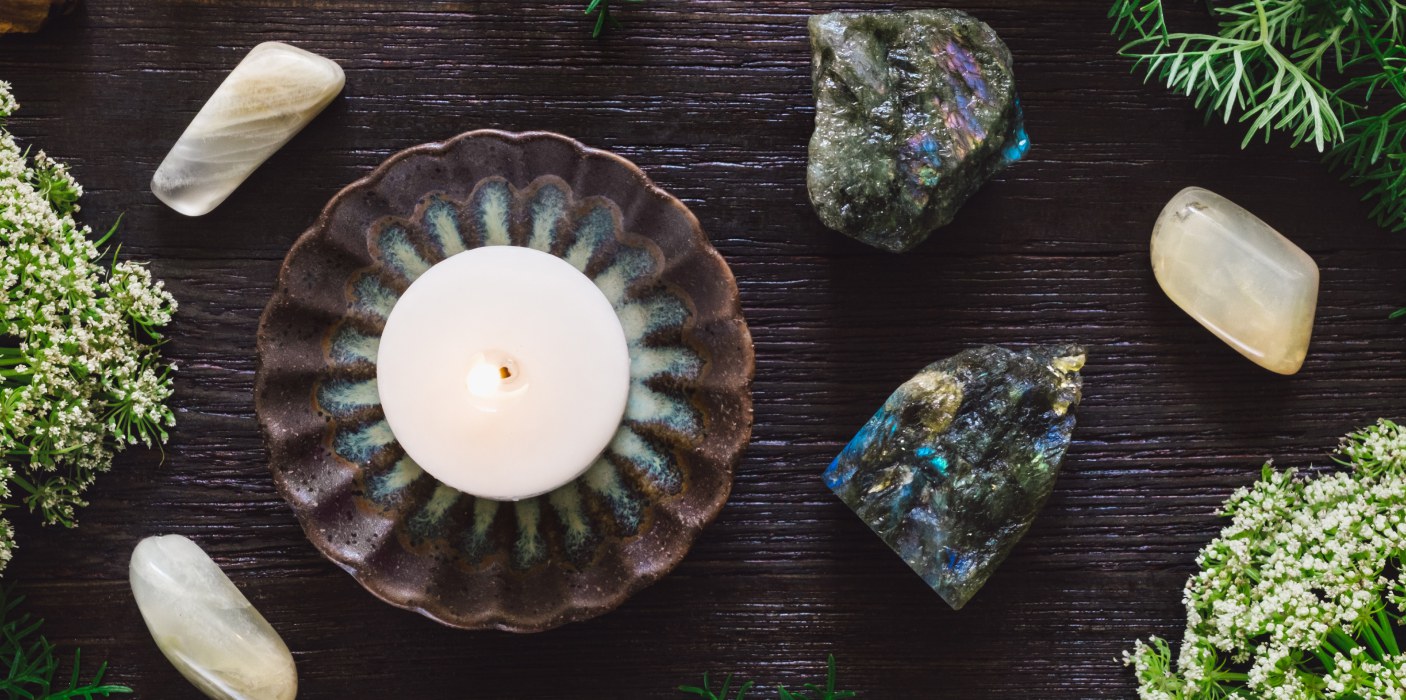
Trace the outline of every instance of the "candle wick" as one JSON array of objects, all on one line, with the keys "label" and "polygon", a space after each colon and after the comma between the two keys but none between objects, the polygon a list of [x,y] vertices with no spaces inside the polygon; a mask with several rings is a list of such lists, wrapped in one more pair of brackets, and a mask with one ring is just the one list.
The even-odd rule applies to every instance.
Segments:
[{"label": "candle wick", "polygon": [[505,380],[511,378],[512,374],[511,370],[505,366],[500,366],[499,370],[500,378]]}]

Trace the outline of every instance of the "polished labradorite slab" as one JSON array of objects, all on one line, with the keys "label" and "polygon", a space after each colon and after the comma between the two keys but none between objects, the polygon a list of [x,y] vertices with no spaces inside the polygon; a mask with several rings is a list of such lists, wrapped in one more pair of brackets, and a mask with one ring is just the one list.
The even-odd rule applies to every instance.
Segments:
[{"label": "polished labradorite slab", "polygon": [[1074,410],[1081,397],[1084,350],[1076,345],[1037,347],[1018,352],[992,346],[971,349],[928,366],[896,390],[825,471],[824,482],[955,609],[963,607],[994,572],[1030,526],[1052,490],[1075,423]]},{"label": "polished labradorite slab", "polygon": [[921,243],[932,231],[950,222],[959,208],[994,173],[1026,155],[1029,145],[1014,84],[1011,54],[993,29],[959,10],[939,9],[891,13],[827,14],[810,18],[816,124],[809,148],[808,187],[812,203],[824,225],[887,251],[904,252]]}]

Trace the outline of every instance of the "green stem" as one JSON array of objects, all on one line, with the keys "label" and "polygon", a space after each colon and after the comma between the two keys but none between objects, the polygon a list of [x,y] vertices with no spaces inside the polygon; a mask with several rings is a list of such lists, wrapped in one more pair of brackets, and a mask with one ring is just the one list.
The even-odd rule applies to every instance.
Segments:
[{"label": "green stem", "polygon": [[1268,48],[1271,43],[1271,39],[1269,31],[1268,20],[1265,9],[1261,0],[1254,0],[1254,4],[1257,10],[1261,36],[1261,42]]},{"label": "green stem", "polygon": [[1328,634],[1328,639],[1344,654],[1350,656],[1353,650],[1361,645],[1338,629],[1333,629]]},{"label": "green stem", "polygon": [[[1324,668],[1325,672],[1332,672],[1336,666],[1332,659],[1332,654],[1327,652],[1336,650],[1332,647],[1326,644],[1312,650],[1312,653],[1317,657]],[[1328,651],[1323,650],[1326,647]]]},{"label": "green stem", "polygon": [[1368,621],[1362,632],[1362,637],[1370,648],[1374,659],[1380,660],[1384,659],[1385,655],[1383,647],[1379,640],[1376,628],[1374,624]]},{"label": "green stem", "polygon": [[1377,611],[1377,619],[1380,637],[1392,655],[1397,657],[1401,653],[1398,641],[1396,637],[1394,629],[1384,607]]}]

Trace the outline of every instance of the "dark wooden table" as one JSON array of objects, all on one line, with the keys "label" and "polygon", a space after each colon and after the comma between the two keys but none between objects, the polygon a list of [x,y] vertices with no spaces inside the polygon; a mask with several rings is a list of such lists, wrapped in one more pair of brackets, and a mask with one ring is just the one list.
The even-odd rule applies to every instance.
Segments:
[{"label": "dark wooden table", "polygon": [[[0,71],[25,107],[10,125],[22,140],[70,162],[87,191],[82,214],[97,228],[124,214],[122,255],[146,260],[182,302],[166,354],[179,363],[177,426],[165,453],[126,453],[96,487],[77,531],[44,528],[18,515],[20,551],[3,578],[19,584],[54,640],[111,660],[113,677],[158,700],[197,696],[157,652],[130,597],[125,569],[131,548],[144,535],[181,532],[205,546],[281,632],[298,658],[303,698],[666,698],[708,670],[795,684],[817,675],[828,652],[838,656],[842,683],[868,698],[1128,698],[1135,686],[1118,657],[1138,636],[1180,634],[1180,591],[1198,549],[1218,532],[1217,504],[1272,457],[1282,466],[1324,465],[1338,435],[1380,417],[1406,414],[1406,324],[1384,318],[1406,300],[1406,238],[1371,226],[1355,193],[1324,171],[1314,154],[1273,144],[1240,151],[1236,129],[1204,124],[1186,101],[1132,76],[1107,33],[1106,0],[951,0],[996,27],[1013,50],[1034,147],[1030,158],[990,183],[949,227],[911,255],[884,255],[822,228],[805,197],[804,167],[813,114],[805,20],[814,11],[923,7],[933,3],[771,0],[652,0],[623,10],[624,30],[594,42],[580,0],[91,0],[84,11],[33,37],[0,37]],[[458,632],[378,602],[312,548],[273,487],[253,409],[254,331],[284,253],[333,193],[399,149],[481,127],[555,130],[628,157],[691,206],[737,275],[758,354],[754,440],[738,469],[733,499],[674,573],[603,618],[536,635]],[[1091,347],[1080,425],[1053,498],[1030,534],[971,605],[953,613],[820,484],[819,472],[895,386],[924,364],[975,344],[1079,341]],[[1256,212],[1312,254],[1323,270],[1317,333],[1303,373],[1286,379],[1256,368],[1196,325],[1159,292],[1148,265],[1148,237],[1159,208],[1182,186],[1208,186]],[[333,57],[347,70],[346,93],[211,216],[183,219],[147,191],[151,172],[218,82],[254,43],[278,39]]]}]

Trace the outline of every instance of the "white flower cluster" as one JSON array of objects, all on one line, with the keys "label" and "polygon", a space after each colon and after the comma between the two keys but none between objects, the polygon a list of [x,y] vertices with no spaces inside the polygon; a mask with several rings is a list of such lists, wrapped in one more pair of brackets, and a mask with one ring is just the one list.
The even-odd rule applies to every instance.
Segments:
[{"label": "white flower cluster", "polygon": [[1406,431],[1388,420],[1344,439],[1339,451],[1353,470],[1307,480],[1266,466],[1263,478],[1252,487],[1239,490],[1228,500],[1224,512],[1234,520],[1198,557],[1200,572],[1188,581],[1184,597],[1188,622],[1174,668],[1166,641],[1139,642],[1124,658],[1135,669],[1143,700],[1236,697],[1294,700],[1345,698],[1406,700],[1406,634],[1402,634],[1406,608]]},{"label": "white flower cluster", "polygon": [[[163,442],[175,416],[165,404],[172,392],[171,371],[157,357],[158,328],[169,322],[177,304],[145,267],[129,262],[103,264],[99,241],[73,219],[82,190],[64,167],[40,152],[31,166],[10,133],[0,128],[0,451],[6,455],[0,470],[0,509],[13,506],[12,493],[47,522],[73,526],[75,509],[86,504],[81,496],[97,474],[110,468],[114,452],[129,444]],[[9,561],[14,545],[13,527],[0,518],[0,569]],[[0,120],[17,108],[8,84],[0,81]]]}]

